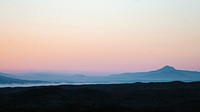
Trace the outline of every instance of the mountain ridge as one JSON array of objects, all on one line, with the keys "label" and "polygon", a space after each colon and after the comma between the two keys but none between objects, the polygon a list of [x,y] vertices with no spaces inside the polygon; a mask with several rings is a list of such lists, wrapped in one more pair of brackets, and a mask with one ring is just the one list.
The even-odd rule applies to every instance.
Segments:
[{"label": "mountain ridge", "polygon": [[[27,75],[23,77],[24,76],[19,76],[11,77],[15,79],[26,80],[38,80],[38,79],[49,82],[57,83],[61,82],[68,83],[94,83],[98,84],[111,83],[124,83],[143,82],[153,82],[172,81],[200,81],[200,72],[195,71],[183,70],[178,70],[171,66],[167,65],[157,70],[155,70],[146,72],[142,72],[114,74],[107,76],[96,76],[76,75],[63,75],[65,74],[60,75],[55,73],[56,74],[46,73],[39,74],[34,75],[34,74],[29,76]],[[5,74],[0,73],[0,76],[3,75],[7,77],[12,75]],[[0,78],[0,84],[1,82],[1,76]]]},{"label": "mountain ridge", "polygon": [[199,81],[200,79],[200,72],[195,71],[183,70],[178,70],[175,68],[171,66],[167,65],[159,69],[151,71],[145,72],[139,72],[116,74],[110,75],[110,77],[112,77],[116,79],[116,78],[120,79],[119,78],[126,80],[124,79],[129,80],[133,79],[138,80],[153,80],[160,81],[158,80],[174,81],[178,80],[183,81],[190,80]]}]

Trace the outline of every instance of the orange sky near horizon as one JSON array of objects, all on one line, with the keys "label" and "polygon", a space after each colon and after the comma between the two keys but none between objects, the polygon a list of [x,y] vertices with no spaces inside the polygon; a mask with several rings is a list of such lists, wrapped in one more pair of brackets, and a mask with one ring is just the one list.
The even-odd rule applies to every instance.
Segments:
[{"label": "orange sky near horizon", "polygon": [[182,1],[176,0],[172,1],[162,0],[162,2],[158,0],[149,1],[147,0],[141,0],[133,2],[131,0],[123,1],[117,0],[99,1],[95,1],[88,0],[84,1],[78,0],[73,1],[65,0],[58,1],[50,0],[46,3],[45,0],[20,0],[22,1],[12,0],[9,1],[3,0],[0,3],[0,71],[5,72],[51,71],[62,72],[70,72],[90,74],[102,74],[128,72],[142,71],[146,71],[159,68],[166,65],[170,65],[180,69],[187,69],[200,71],[200,17],[198,3],[200,6],[200,2],[196,0],[189,1],[189,0]]}]

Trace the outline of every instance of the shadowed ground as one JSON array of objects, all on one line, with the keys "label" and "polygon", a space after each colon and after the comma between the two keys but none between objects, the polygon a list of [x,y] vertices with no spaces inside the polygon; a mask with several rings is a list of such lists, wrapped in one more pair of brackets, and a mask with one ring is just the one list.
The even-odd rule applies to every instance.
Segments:
[{"label": "shadowed ground", "polygon": [[168,83],[140,83],[128,84],[106,85],[89,85],[71,86],[67,85],[59,86],[39,87],[17,88],[0,88],[0,112],[63,112],[200,112],[200,82],[187,83],[179,82],[170,82]]}]

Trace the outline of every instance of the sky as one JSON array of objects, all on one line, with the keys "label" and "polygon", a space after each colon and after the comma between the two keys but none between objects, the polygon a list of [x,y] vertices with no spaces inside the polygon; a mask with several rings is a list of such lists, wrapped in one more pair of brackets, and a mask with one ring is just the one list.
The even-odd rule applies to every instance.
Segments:
[{"label": "sky", "polygon": [[100,75],[114,73],[145,71],[157,69],[163,66],[168,65],[174,66],[178,69],[185,69],[189,70],[200,71],[200,0],[0,0],[0,72],[26,72],[47,71],[60,72],[81,73],[93,75]]}]

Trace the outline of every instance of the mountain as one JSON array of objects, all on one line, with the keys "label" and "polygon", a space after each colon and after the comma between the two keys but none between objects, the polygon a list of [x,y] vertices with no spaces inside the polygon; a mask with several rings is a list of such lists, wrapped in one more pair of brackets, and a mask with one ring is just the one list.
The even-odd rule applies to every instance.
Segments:
[{"label": "mountain", "polygon": [[45,81],[31,80],[24,80],[10,77],[8,76],[12,76],[12,75],[4,73],[0,73],[0,84],[12,84],[13,83],[18,84],[16,83],[20,84],[33,83],[45,83]]},{"label": "mountain", "polygon": [[114,79],[112,80],[125,81],[129,81],[127,82],[135,80],[142,81],[173,81],[177,80],[182,81],[199,81],[200,79],[200,72],[193,71],[179,70],[178,70],[173,67],[167,65],[160,69],[154,71],[146,72],[131,73],[127,73],[117,74],[109,76],[109,78]]},{"label": "mountain", "polygon": [[200,81],[200,72],[183,70],[178,70],[171,66],[165,66],[157,70],[146,72],[127,73],[117,74],[106,76],[92,76],[80,75],[64,73],[25,73],[21,75],[16,75],[14,76],[6,74],[0,74],[0,83],[34,83],[36,82],[31,80],[35,80],[41,80],[49,82],[60,83],[86,83],[103,84],[120,83],[124,83],[143,82],[159,82],[178,81]]},{"label": "mountain", "polygon": [[166,65],[168,66],[165,66],[162,68],[156,71],[165,71],[166,72],[171,71],[175,71],[177,70],[173,67]]}]

